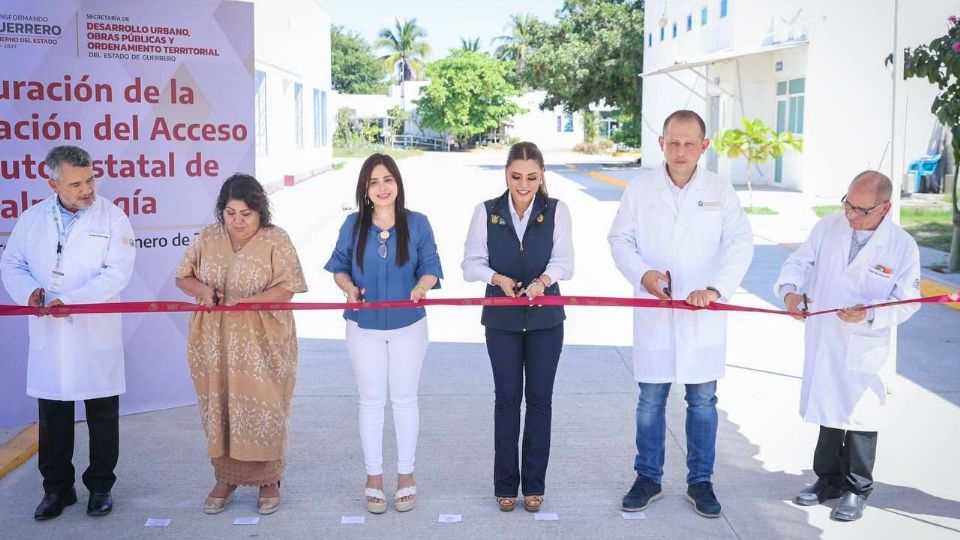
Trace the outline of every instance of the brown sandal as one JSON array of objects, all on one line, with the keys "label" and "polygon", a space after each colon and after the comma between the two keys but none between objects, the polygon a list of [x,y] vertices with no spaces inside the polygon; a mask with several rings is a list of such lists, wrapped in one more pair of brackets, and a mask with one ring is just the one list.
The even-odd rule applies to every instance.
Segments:
[{"label": "brown sandal", "polygon": [[530,496],[524,496],[524,502],[523,502],[525,510],[529,512],[534,513],[538,512],[543,502],[544,497],[541,495],[532,495]]},{"label": "brown sandal", "polygon": [[496,497],[497,502],[501,511],[504,512],[508,512],[513,511],[516,507],[516,499],[511,497]]}]

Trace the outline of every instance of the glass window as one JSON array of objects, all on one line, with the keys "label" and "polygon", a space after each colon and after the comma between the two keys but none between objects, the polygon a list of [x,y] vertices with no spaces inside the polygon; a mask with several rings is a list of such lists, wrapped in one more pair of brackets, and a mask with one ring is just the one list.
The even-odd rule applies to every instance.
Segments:
[{"label": "glass window", "polygon": [[720,18],[723,18],[727,16],[728,10],[728,0],[721,0],[720,5]]},{"label": "glass window", "polygon": [[777,83],[776,95],[777,94],[778,96],[782,95],[786,95],[787,91],[787,82],[785,81],[781,81]]},{"label": "glass window", "polygon": [[792,94],[800,93],[804,93],[805,89],[805,78],[799,78],[797,79],[793,79],[789,81],[789,93]]},{"label": "glass window", "polygon": [[665,36],[665,28],[661,27],[660,30],[660,41],[663,41]]},{"label": "glass window", "polygon": [[672,37],[675,38],[677,37],[677,24],[675,21],[672,25]]},{"label": "glass window", "polygon": [[649,32],[648,37],[648,47],[652,47],[653,38],[653,34]]},{"label": "glass window", "polygon": [[705,5],[701,10],[701,25],[706,25],[708,20],[708,9]]},{"label": "glass window", "polygon": [[565,115],[564,127],[563,131],[567,133],[572,133],[574,130],[574,121],[572,112]]},{"label": "glass window", "polygon": [[692,30],[692,15],[688,15],[686,19],[686,29],[688,32]]},{"label": "glass window", "polygon": [[313,89],[312,97],[313,117],[313,145],[315,148],[321,146],[321,124],[320,120],[321,116],[320,111],[320,91],[317,89]]}]

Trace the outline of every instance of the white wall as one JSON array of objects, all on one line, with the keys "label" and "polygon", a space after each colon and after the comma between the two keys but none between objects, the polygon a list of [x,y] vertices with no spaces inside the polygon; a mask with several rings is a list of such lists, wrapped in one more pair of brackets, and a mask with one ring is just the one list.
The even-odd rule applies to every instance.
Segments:
[{"label": "white wall", "polygon": [[[663,74],[644,78],[644,164],[653,166],[663,158],[656,141],[664,117],[675,109],[688,108],[707,117],[706,94],[721,95],[721,127],[737,126],[741,115],[760,118],[773,127],[776,121],[776,81],[805,77],[804,152],[800,155],[786,154],[783,186],[827,196],[842,194],[853,175],[866,168],[876,168],[892,176],[899,185],[906,163],[923,153],[935,118],[928,110],[934,95],[933,86],[919,80],[901,81],[902,48],[928,42],[946,31],[946,16],[960,12],[960,0],[900,0],[897,44],[893,42],[894,0],[876,0],[866,9],[862,2],[838,2],[834,0],[729,0],[727,20],[718,21],[719,1],[707,0],[708,24],[700,28],[699,5],[666,2],[667,30],[664,42],[659,41],[659,19],[666,3],[662,0],[647,2],[648,34],[653,31],[653,46],[645,49],[644,72],[649,72],[683,60],[723,50],[743,51],[805,33],[810,44],[698,68],[713,84],[709,85],[686,69],[671,74],[694,88],[693,93]],[[745,163],[719,158],[719,172],[742,183]],[[884,57],[897,50],[898,74],[883,64]],[[774,167],[772,162],[760,168],[769,184],[773,181]],[[685,16],[693,5],[693,31],[685,32]],[[670,37],[673,20],[679,21],[678,38]],[[896,109],[897,128],[891,133],[891,116]],[[896,107],[892,104],[895,80],[897,88]],[[781,72],[774,71],[777,62],[784,64]]]},{"label": "white wall", "polygon": [[[540,105],[547,94],[542,91],[533,91],[510,99],[527,112],[518,115],[512,120],[511,125],[507,130],[507,137],[515,137],[523,141],[531,141],[543,150],[568,150],[584,140],[583,117],[581,113],[573,113],[573,132],[566,132],[562,129],[566,122],[566,115],[560,106],[550,110],[541,110]],[[557,128],[557,116],[562,117],[560,132]]]},{"label": "white wall", "polygon": [[[255,69],[266,74],[267,94],[267,129],[268,149],[266,153],[258,153],[256,174],[261,183],[273,187],[282,186],[284,176],[291,175],[299,179],[307,178],[330,167],[332,163],[332,143],[335,121],[334,97],[331,88],[330,17],[311,0],[286,0],[282,3],[257,0],[255,11]],[[327,138],[317,147],[314,143],[314,114],[313,93],[315,89],[326,94],[327,110],[321,112],[321,130],[325,116],[327,127]],[[295,114],[294,83],[302,84],[303,149],[298,149],[295,143]]]}]

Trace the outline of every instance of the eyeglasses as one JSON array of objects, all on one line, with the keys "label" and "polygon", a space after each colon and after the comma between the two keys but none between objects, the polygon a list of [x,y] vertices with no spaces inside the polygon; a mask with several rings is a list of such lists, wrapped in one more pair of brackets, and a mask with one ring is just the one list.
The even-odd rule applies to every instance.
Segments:
[{"label": "eyeglasses", "polygon": [[846,195],[840,200],[846,213],[852,211],[863,218],[876,210],[885,203],[889,201],[889,200],[882,201],[875,206],[869,209],[860,207],[854,206],[847,202]]}]

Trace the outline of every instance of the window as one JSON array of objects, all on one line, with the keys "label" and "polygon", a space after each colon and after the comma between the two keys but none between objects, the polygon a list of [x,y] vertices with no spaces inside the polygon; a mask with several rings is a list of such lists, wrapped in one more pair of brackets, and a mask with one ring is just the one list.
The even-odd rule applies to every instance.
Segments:
[{"label": "window", "polygon": [[304,147],[303,124],[303,108],[302,83],[294,83],[294,111],[295,133],[295,142],[297,150],[302,150]]},{"label": "window", "polygon": [[692,30],[692,15],[688,15],[686,18],[686,31],[688,31],[688,32]]},{"label": "window", "polygon": [[313,89],[312,99],[313,113],[313,146],[316,148],[320,147],[322,142],[321,125],[320,92],[318,89]]},{"label": "window", "polygon": [[266,74],[258,69],[255,73],[255,128],[256,136],[255,145],[257,154],[267,154],[268,150],[267,137],[267,99]]},{"label": "window", "polygon": [[705,5],[701,10],[701,24],[702,26],[707,24],[708,18],[708,9]]},{"label": "window", "polygon": [[675,38],[677,37],[677,24],[675,21],[672,25],[672,37]]},{"label": "window", "polygon": [[660,29],[660,41],[663,41],[664,39],[665,33],[665,29],[666,28],[662,27]]},{"label": "window", "polygon": [[572,133],[574,130],[574,121],[572,112],[565,115],[564,127],[563,131],[567,133]]},{"label": "window", "polygon": [[[778,81],[776,85],[776,94],[777,114],[776,133],[788,132],[802,136],[804,130],[805,84],[805,78],[798,78],[790,80]],[[783,182],[783,157],[777,157],[775,161],[774,183],[779,183]]]},{"label": "window", "polygon": [[648,37],[648,47],[652,47],[653,38],[653,34],[649,32]]},{"label": "window", "polygon": [[720,18],[723,18],[727,16],[728,10],[728,0],[721,0],[720,5]]},{"label": "window", "polygon": [[563,118],[561,115],[557,115],[556,120],[557,118],[557,126],[556,130],[558,133],[563,131],[562,130],[562,124]]},{"label": "window", "polygon": [[321,142],[322,146],[329,146],[330,144],[328,122],[327,91],[321,91],[320,95],[321,127]]}]

